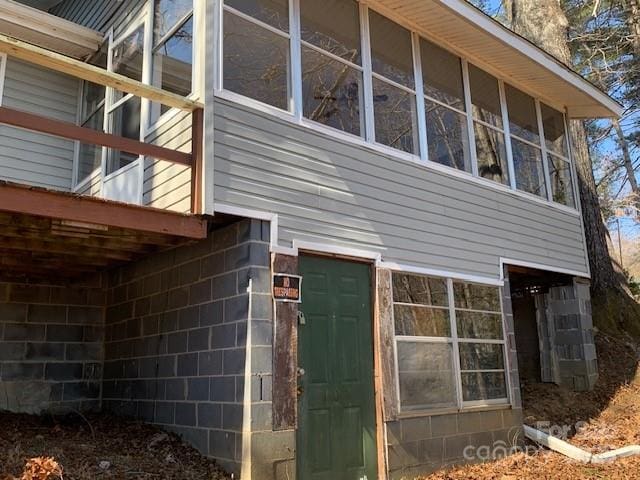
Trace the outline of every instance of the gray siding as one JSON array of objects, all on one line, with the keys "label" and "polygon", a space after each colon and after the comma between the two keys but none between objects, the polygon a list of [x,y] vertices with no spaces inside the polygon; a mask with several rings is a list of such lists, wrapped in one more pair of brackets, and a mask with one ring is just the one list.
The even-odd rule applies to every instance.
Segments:
[{"label": "gray siding", "polygon": [[215,201],[236,206],[278,213],[280,244],[290,246],[293,239],[310,241],[380,252],[384,260],[415,266],[498,278],[500,257],[532,262],[580,272],[587,272],[585,252],[579,216],[468,180],[439,172],[409,161],[398,159],[303,128],[248,108],[217,99],[214,107],[215,117]]},{"label": "gray siding", "polygon": [[[17,128],[0,125],[0,179],[57,189],[68,190],[71,186],[74,146],[74,142]],[[1,102],[3,106],[21,110],[68,122],[75,122],[76,116],[78,88],[78,80],[68,76],[15,60],[9,57],[7,63],[3,96]]]},{"label": "gray siding", "polygon": [[109,27],[119,20],[118,16],[123,12],[130,10],[140,0],[127,0],[123,1],[107,0],[94,0],[90,1],[82,0],[65,0],[50,10],[50,13],[73,22],[101,32],[106,32]]}]

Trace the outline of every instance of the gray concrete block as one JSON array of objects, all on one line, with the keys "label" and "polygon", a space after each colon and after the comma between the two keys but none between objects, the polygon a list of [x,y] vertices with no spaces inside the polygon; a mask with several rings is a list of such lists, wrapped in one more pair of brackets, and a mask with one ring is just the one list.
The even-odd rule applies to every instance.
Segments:
[{"label": "gray concrete block", "polygon": [[252,338],[252,342],[251,340],[253,346],[271,346],[273,343],[273,322],[269,321],[257,320],[251,320]]},{"label": "gray concrete block", "polygon": [[193,306],[179,310],[178,315],[178,329],[183,330],[191,329],[199,327],[199,313],[200,309],[199,306]]},{"label": "gray concrete block", "polygon": [[188,376],[198,376],[198,353],[192,353],[190,354],[177,355],[177,376],[181,377]]},{"label": "gray concrete block", "polygon": [[470,443],[469,435],[465,434],[457,435],[444,438],[444,459],[447,460],[461,459],[464,455],[464,450]]},{"label": "gray concrete block", "polygon": [[156,402],[155,407],[155,422],[163,424],[174,424],[175,402]]},{"label": "gray concrete block", "polygon": [[84,381],[82,382],[70,382],[64,383],[63,400],[74,400],[87,398],[92,399],[97,399],[100,395],[100,382],[88,382]]},{"label": "gray concrete block", "polygon": [[273,367],[273,362],[272,347],[268,346],[254,346],[252,349],[252,354],[251,361],[252,365],[251,369],[253,374],[268,374],[272,373]]},{"label": "gray concrete block", "polygon": [[504,428],[510,428],[514,426],[519,427],[523,424],[523,416],[522,409],[506,409],[501,411],[502,415],[502,422]]},{"label": "gray concrete block", "polygon": [[137,411],[136,418],[144,422],[153,422],[155,417],[155,402],[143,401],[139,401],[141,402],[137,402]]},{"label": "gray concrete block", "polygon": [[192,352],[196,351],[209,350],[209,339],[210,329],[207,327],[203,328],[195,329],[188,331],[188,351]]},{"label": "gray concrete block", "polygon": [[272,413],[273,411],[271,402],[265,402],[251,405],[252,410],[251,413],[251,429],[253,432],[262,431],[272,431],[273,419]]},{"label": "gray concrete block", "polygon": [[222,404],[216,403],[198,403],[198,426],[208,428],[222,428]]},{"label": "gray concrete block", "polygon": [[252,312],[251,310],[252,319],[261,320],[272,320],[273,316],[273,304],[271,295],[263,294],[254,294],[252,297]]},{"label": "gray concrete block", "polygon": [[28,284],[11,284],[9,289],[8,302],[25,303],[47,303],[50,299],[51,290],[49,286]]},{"label": "gray concrete block", "polygon": [[257,432],[252,434],[251,439],[252,452],[255,458],[266,458],[276,460],[287,460],[295,458],[296,435],[294,430],[286,430],[275,432]]},{"label": "gray concrete block", "polygon": [[433,437],[439,437],[455,435],[457,432],[457,414],[446,414],[444,415],[436,415],[431,417],[431,429]]},{"label": "gray concrete block", "polygon": [[248,317],[248,296],[247,294],[225,299],[224,302],[224,322],[227,323],[236,322],[242,320],[246,320]]},{"label": "gray concrete block", "polygon": [[66,354],[65,356],[66,360],[77,361],[97,361],[102,359],[103,353],[103,346],[98,343],[84,343],[80,344],[67,344],[66,349]]},{"label": "gray concrete block", "polygon": [[166,400],[186,400],[186,379],[182,378],[175,378],[166,380]]},{"label": "gray concrete block", "polygon": [[441,464],[444,460],[444,438],[432,438],[420,441],[421,446],[420,457],[422,462],[429,464]]},{"label": "gray concrete block", "polygon": [[223,323],[224,317],[224,300],[212,302],[200,305],[199,316],[199,321],[201,327],[214,325]]},{"label": "gray concrete block", "polygon": [[198,258],[182,265],[179,268],[179,281],[181,285],[185,285],[193,283],[199,280],[200,276],[200,259]]},{"label": "gray concrete block", "polygon": [[198,355],[198,373],[200,376],[211,375],[221,375],[223,371],[222,351],[213,351],[211,352],[200,352]]},{"label": "gray concrete block", "polygon": [[183,353],[187,352],[188,331],[179,332],[168,334],[168,353]]},{"label": "gray concrete block", "polygon": [[195,305],[200,304],[211,301],[212,297],[212,281],[209,279],[207,279],[194,284],[189,287],[189,305]]},{"label": "gray concrete block", "polygon": [[172,355],[170,356],[163,356],[158,358],[158,377],[172,377],[176,375],[176,357]]},{"label": "gray concrete block", "polygon": [[4,341],[41,341],[45,339],[45,333],[46,325],[38,325],[26,324],[6,324],[4,328]]},{"label": "gray concrete block", "polygon": [[224,430],[228,430],[240,432],[242,431],[243,414],[243,406],[240,404],[230,403],[226,403],[222,405],[222,427]]},{"label": "gray concrete block", "polygon": [[251,241],[263,241],[263,222],[259,220],[255,219],[249,219],[238,222],[238,243],[241,243]]},{"label": "gray concrete block", "polygon": [[212,289],[212,299],[217,300],[232,297],[238,294],[237,287],[237,272],[230,272],[214,277],[213,276]]},{"label": "gray concrete block", "polygon": [[196,401],[209,401],[209,379],[205,377],[201,377],[199,378],[191,378],[187,379],[187,400]]},{"label": "gray concrete block", "polygon": [[81,380],[83,376],[83,363],[71,363],[65,362],[63,363],[47,363],[45,367],[45,380],[52,380],[61,381],[68,380]]},{"label": "gray concrete block", "polygon": [[16,362],[14,363],[4,363],[0,365],[0,378],[4,381],[21,380],[44,379],[44,363],[28,363]]},{"label": "gray concrete block", "polygon": [[234,460],[235,458],[235,451],[236,433],[220,430],[210,430],[209,435],[209,455],[215,458]]},{"label": "gray concrete block", "polygon": [[[53,325],[49,324],[46,328],[46,340],[53,342],[82,342],[84,338],[84,331],[82,326],[76,325]],[[34,338],[33,338],[30,340],[39,340]]]},{"label": "gray concrete block", "polygon": [[142,334],[145,336],[156,335],[159,331],[159,319],[158,315],[149,315],[151,316],[144,317],[142,321]]},{"label": "gray concrete block", "polygon": [[25,354],[26,347],[24,342],[0,342],[0,361],[17,361],[26,359]]},{"label": "gray concrete block", "polygon": [[414,418],[408,418],[400,420],[402,443],[409,442],[431,438],[432,434],[431,433],[430,417],[416,417]]},{"label": "gray concrete block", "polygon": [[71,306],[68,308],[67,319],[68,323],[76,324],[95,325],[102,325],[104,322],[104,311],[102,307],[86,306]]},{"label": "gray concrete block", "polygon": [[189,287],[179,287],[169,291],[167,295],[167,309],[175,309],[184,307],[188,305],[189,301]]},{"label": "gray concrete block", "polygon": [[236,385],[235,387],[236,380],[234,376],[225,376],[221,377],[210,377],[210,400],[216,402],[234,402],[236,397],[235,392]]},{"label": "gray concrete block", "polygon": [[241,348],[223,350],[223,373],[226,375],[240,375],[244,374],[245,362],[245,349]]},{"label": "gray concrete block", "polygon": [[175,406],[175,422],[177,425],[194,426],[196,425],[196,404],[191,402],[177,402]]},{"label": "gray concrete block", "polygon": [[204,455],[208,455],[208,445],[209,431],[202,429],[182,426],[180,427],[171,427],[170,430],[177,434],[187,443],[191,445]]},{"label": "gray concrete block", "polygon": [[206,256],[201,259],[201,278],[206,278],[222,274],[225,270],[224,259],[224,252],[217,253]]},{"label": "gray concrete block", "polygon": [[251,266],[240,270],[237,275],[238,287],[238,291],[241,292],[247,291],[249,285],[249,281],[251,278],[252,290],[255,293],[262,293],[269,294],[271,291],[271,272],[269,267],[261,267]]},{"label": "gray concrete block", "polygon": [[211,327],[211,349],[222,349],[235,347],[237,343],[236,335],[237,331],[236,323],[232,323],[228,324],[224,324]]},{"label": "gray concrete block", "polygon": [[0,323],[18,323],[26,321],[27,315],[27,304],[9,303],[0,303]]}]

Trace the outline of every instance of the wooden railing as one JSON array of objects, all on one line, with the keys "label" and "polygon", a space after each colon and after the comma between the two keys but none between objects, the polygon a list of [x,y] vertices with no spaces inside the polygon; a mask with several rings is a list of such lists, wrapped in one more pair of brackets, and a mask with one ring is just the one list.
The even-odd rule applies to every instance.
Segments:
[{"label": "wooden railing", "polygon": [[115,135],[42,116],[18,110],[0,106],[0,123],[69,139],[134,154],[153,158],[191,167],[191,213],[202,214],[203,122],[203,105],[187,98],[157,88],[103,69],[0,34],[0,52],[16,58],[84,80],[138,96],[172,107],[191,112],[192,118],[192,152],[187,153]]}]

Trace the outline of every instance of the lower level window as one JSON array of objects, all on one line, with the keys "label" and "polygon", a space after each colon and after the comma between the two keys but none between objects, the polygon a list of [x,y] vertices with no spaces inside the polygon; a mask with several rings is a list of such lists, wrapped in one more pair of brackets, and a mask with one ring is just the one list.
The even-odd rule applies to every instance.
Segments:
[{"label": "lower level window", "polygon": [[499,288],[495,287],[411,274],[393,273],[393,304],[399,396],[401,412],[500,403],[508,403],[503,325]]}]

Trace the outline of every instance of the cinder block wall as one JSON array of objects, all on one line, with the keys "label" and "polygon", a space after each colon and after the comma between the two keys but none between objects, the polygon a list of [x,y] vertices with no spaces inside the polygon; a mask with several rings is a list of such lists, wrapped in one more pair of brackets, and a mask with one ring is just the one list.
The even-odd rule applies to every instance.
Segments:
[{"label": "cinder block wall", "polygon": [[0,410],[27,413],[41,413],[45,411],[63,414],[70,410],[85,411],[99,410],[103,354],[104,312],[103,307],[105,299],[100,276],[91,281],[73,285],[53,285],[0,282]]},{"label": "cinder block wall", "polygon": [[[107,295],[103,405],[105,410],[132,416],[180,434],[202,452],[215,458],[229,471],[238,474],[241,469],[243,445],[243,404],[252,405],[251,422],[246,431],[271,431],[271,381],[272,307],[269,287],[270,283],[269,225],[265,222],[246,220],[211,233],[207,240],[150,257],[110,273]],[[249,317],[251,326],[251,398],[245,399],[245,378],[247,327]],[[252,295],[248,294],[249,279],[252,279]]]}]

